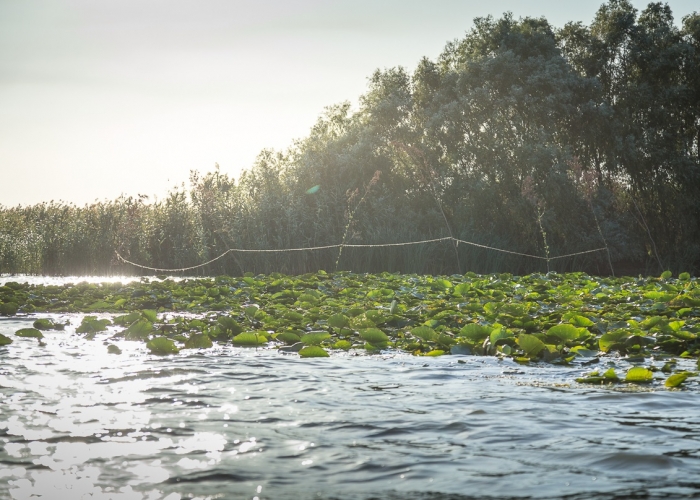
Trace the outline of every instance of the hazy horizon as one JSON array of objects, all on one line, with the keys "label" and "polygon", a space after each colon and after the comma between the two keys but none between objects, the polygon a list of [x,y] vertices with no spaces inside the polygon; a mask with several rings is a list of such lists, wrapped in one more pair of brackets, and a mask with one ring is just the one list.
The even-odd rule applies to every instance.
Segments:
[{"label": "hazy horizon", "polygon": [[[79,204],[140,194],[162,197],[172,187],[188,180],[190,170],[211,171],[217,162],[225,173],[236,176],[266,147],[282,151],[307,134],[325,107],[345,101],[356,103],[374,69],[402,65],[411,71],[422,57],[436,58],[449,40],[462,37],[473,25],[473,18],[491,14],[497,18],[509,10],[517,17],[544,16],[557,28],[569,21],[591,22],[602,1],[565,2],[498,0],[489,3],[449,0],[426,2],[347,0],[329,3],[316,0],[270,1],[149,2],[125,1],[102,4],[86,0],[17,2],[0,0],[0,173],[0,205],[12,206],[59,200]],[[693,1],[670,1],[676,22],[699,7]],[[632,1],[640,11],[649,2]]]}]

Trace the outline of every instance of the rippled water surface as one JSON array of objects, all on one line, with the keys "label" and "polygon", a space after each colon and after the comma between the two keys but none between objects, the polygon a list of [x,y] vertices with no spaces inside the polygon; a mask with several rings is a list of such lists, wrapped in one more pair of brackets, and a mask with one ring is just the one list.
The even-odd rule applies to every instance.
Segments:
[{"label": "rippled water surface", "polygon": [[0,332],[14,339],[14,343],[0,348],[0,498],[91,499],[282,498],[395,499],[540,498],[679,498],[700,496],[700,400],[697,382],[690,382],[683,391],[588,388],[572,381],[592,367],[523,366],[486,357],[338,356],[313,361],[270,349],[242,349],[229,346],[162,357],[149,354],[142,342],[114,341],[124,352],[120,355],[107,354],[108,331],[89,342],[73,332],[82,315],[53,316],[73,323],[63,332],[45,332],[42,346],[36,339],[14,337],[14,330],[30,326],[35,317],[0,319]]}]

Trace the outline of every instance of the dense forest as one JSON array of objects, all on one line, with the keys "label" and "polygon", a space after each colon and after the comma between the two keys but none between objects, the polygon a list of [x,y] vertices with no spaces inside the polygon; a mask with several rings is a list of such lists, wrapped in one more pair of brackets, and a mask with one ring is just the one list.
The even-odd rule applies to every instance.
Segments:
[{"label": "dense forest", "polygon": [[141,271],[118,260],[117,255],[153,267],[176,268],[197,265],[230,249],[280,249],[350,243],[372,244],[406,242],[450,236],[479,244],[537,256],[556,256],[600,248],[606,249],[550,262],[447,241],[400,247],[327,249],[262,254],[234,252],[189,274],[228,274],[348,269],[359,272],[393,271],[426,273],[503,272],[565,271],[580,270],[597,274],[655,273],[665,269],[698,273],[700,261],[700,14],[689,15],[676,26],[669,6],[652,2],[640,13],[626,0],[612,0],[601,6],[590,26],[575,22],[556,29],[543,18],[480,17],[462,39],[448,43],[437,60],[423,59],[412,73],[401,67],[375,71],[357,107],[346,103],[329,107],[307,136],[283,152],[265,151],[236,179],[220,171],[192,173],[189,186],[173,189],[165,199],[153,202],[143,197],[126,197],[84,206],[52,202],[23,207],[0,207],[0,273],[81,274],[129,274]]}]

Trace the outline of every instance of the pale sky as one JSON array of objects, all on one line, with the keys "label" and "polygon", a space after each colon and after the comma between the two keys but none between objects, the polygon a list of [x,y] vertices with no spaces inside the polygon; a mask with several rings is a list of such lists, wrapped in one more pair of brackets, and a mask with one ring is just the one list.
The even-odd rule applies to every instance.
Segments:
[{"label": "pale sky", "polygon": [[[0,205],[11,206],[59,200],[80,204],[141,193],[162,199],[170,188],[188,180],[190,170],[211,171],[217,161],[222,171],[234,176],[251,165],[262,148],[285,149],[297,138],[304,137],[325,107],[346,100],[356,103],[374,69],[403,66],[412,71],[423,55],[435,59],[449,40],[462,37],[471,27],[474,17],[512,12],[516,17],[544,16],[557,28],[569,21],[591,22],[602,0],[473,1],[469,0],[73,0],[0,0]],[[677,23],[687,14],[699,8],[696,0],[671,0],[670,4]],[[640,10],[648,3],[632,1]]]}]

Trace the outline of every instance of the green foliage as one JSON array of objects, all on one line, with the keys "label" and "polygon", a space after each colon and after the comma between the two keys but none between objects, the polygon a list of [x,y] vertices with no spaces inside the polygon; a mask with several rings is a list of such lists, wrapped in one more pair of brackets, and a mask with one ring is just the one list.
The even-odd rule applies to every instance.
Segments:
[{"label": "green foliage", "polygon": [[539,339],[536,336],[528,334],[520,334],[516,342],[520,347],[523,351],[526,356],[531,358],[537,356],[542,350],[546,348],[545,344]]},{"label": "green foliage", "polygon": [[14,302],[6,302],[4,303],[0,303],[0,315],[11,316],[17,314],[18,310],[18,304]]},{"label": "green foliage", "polygon": [[173,341],[165,337],[157,337],[146,343],[146,347],[150,350],[152,354],[165,355],[178,353],[179,349],[175,345]]},{"label": "green foliage", "polygon": [[107,327],[113,323],[108,319],[97,319],[97,317],[88,315],[83,318],[80,326],[76,329],[76,333],[81,333],[92,334],[98,332],[105,331]]},{"label": "green foliage", "polygon": [[647,368],[641,367],[634,367],[629,369],[625,377],[625,382],[640,383],[648,383],[653,381],[653,372]]},{"label": "green foliage", "polygon": [[309,346],[302,348],[299,352],[300,357],[305,358],[329,357],[328,352],[324,349],[318,346]]},{"label": "green foliage", "polygon": [[[123,284],[49,286],[18,284],[8,287],[23,311],[31,305],[37,313],[56,314],[88,310],[91,305],[102,311],[105,303],[113,305],[102,314],[115,314],[110,335],[146,343],[156,337],[184,344],[184,348],[210,349],[213,340],[234,345],[278,349],[284,352],[296,352],[307,347],[317,347],[327,354],[329,349],[371,354],[389,348],[420,356],[441,354],[486,355],[510,358],[519,363],[548,362],[578,366],[600,360],[634,362],[667,356],[694,359],[700,356],[700,316],[697,305],[688,306],[690,300],[700,300],[700,287],[697,277],[684,280],[649,278],[602,278],[581,273],[514,276],[473,274],[443,276],[392,274],[358,274],[344,271],[290,276],[281,274],[248,276],[250,283],[234,277],[155,281],[144,280]],[[107,327],[110,319],[87,314],[78,328],[90,338]],[[619,381],[614,370],[581,378],[586,383],[606,383]],[[380,302],[367,295],[367,290],[393,290],[393,299]],[[144,299],[156,296],[167,298],[158,311],[144,308]],[[660,371],[672,375],[676,364],[669,360]],[[306,300],[303,307],[297,299],[303,294],[319,300],[316,304]],[[220,292],[214,303],[206,291],[215,286]],[[657,301],[666,294],[674,297],[667,301]],[[250,331],[238,331],[244,323]]]},{"label": "green foliage", "polygon": [[13,341],[12,339],[1,334],[0,335],[0,346],[11,344]]},{"label": "green foliage", "polygon": [[207,334],[201,333],[202,334],[195,333],[190,336],[186,341],[184,347],[186,349],[204,349],[211,348],[213,345],[212,341]]},{"label": "green foliage", "polygon": [[149,338],[150,334],[154,332],[153,324],[143,317],[128,327],[124,332],[126,340],[144,340]]},{"label": "green foliage", "polygon": [[256,346],[261,345],[267,343],[267,337],[261,333],[253,332],[245,332],[237,335],[232,338],[232,342],[234,345],[249,346]]},{"label": "green foliage", "polygon": [[43,334],[38,330],[34,328],[26,328],[15,331],[15,335],[19,337],[32,338],[36,338],[40,339],[43,338]]},{"label": "green foliage", "polygon": [[368,328],[360,331],[360,337],[366,341],[376,346],[382,345],[387,343],[390,339],[385,333],[380,330],[376,328]]},{"label": "green foliage", "polygon": [[34,321],[33,327],[39,330],[63,330],[65,327],[65,325],[60,323],[55,323],[50,319],[45,318],[41,318]]}]

